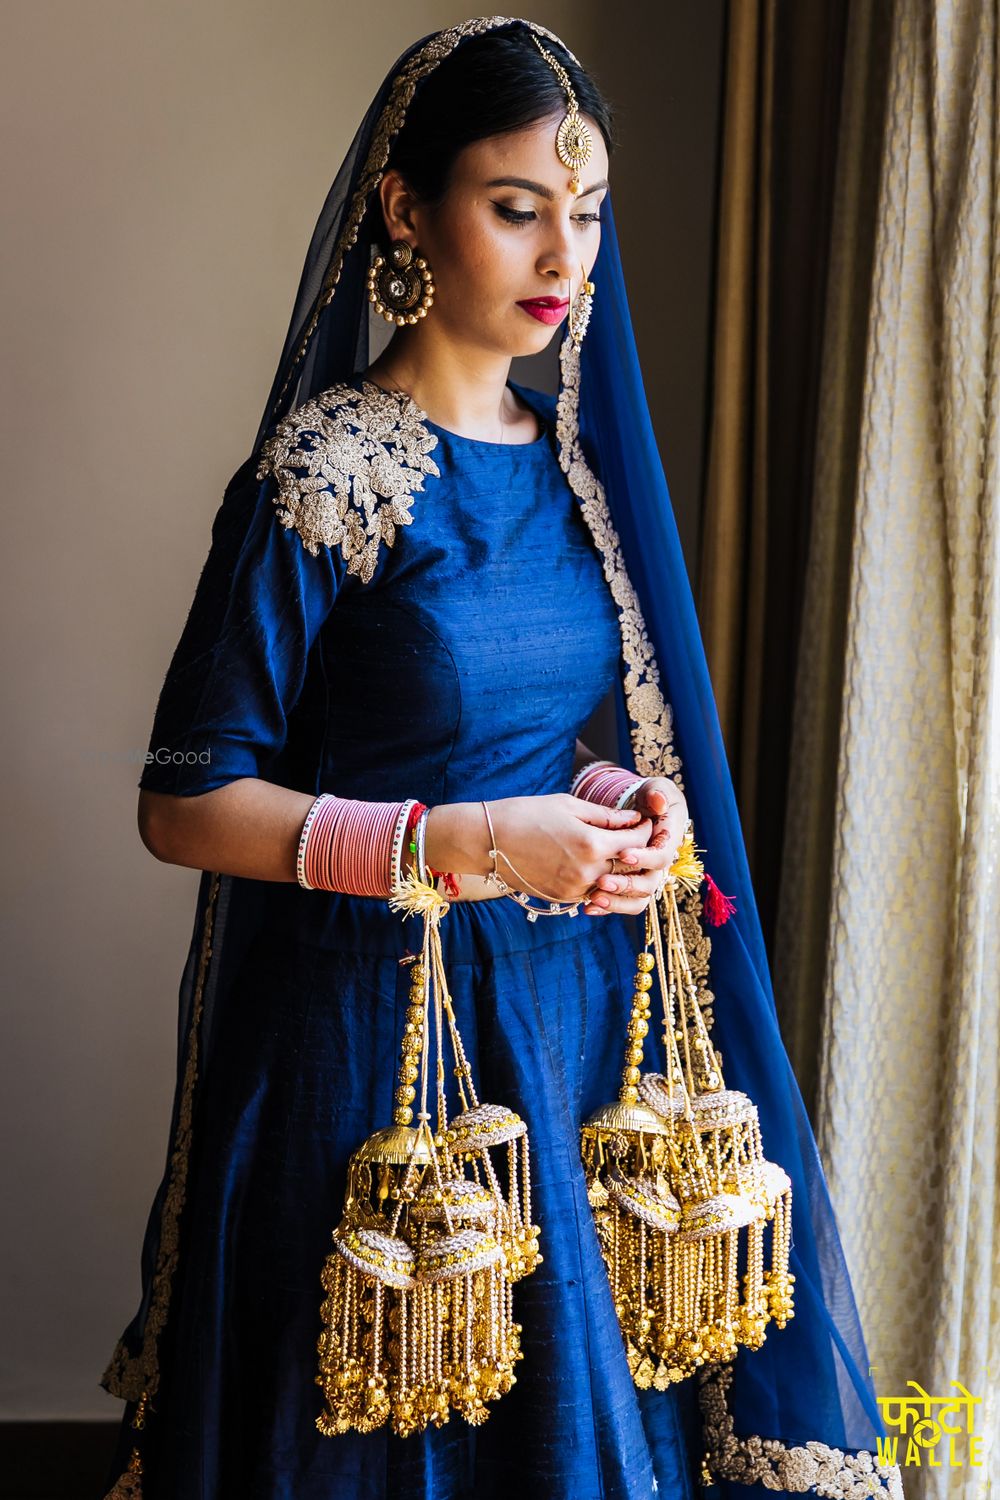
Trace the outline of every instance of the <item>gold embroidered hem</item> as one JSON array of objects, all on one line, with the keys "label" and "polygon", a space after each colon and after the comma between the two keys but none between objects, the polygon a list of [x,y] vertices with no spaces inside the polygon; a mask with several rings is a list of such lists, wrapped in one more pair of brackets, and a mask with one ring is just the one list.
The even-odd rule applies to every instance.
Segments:
[{"label": "gold embroidered hem", "polygon": [[735,1435],[734,1420],[726,1399],[734,1376],[731,1364],[708,1368],[700,1376],[699,1396],[706,1447],[706,1483],[719,1479],[794,1494],[815,1494],[827,1500],[863,1500],[867,1497],[888,1495],[893,1500],[905,1500],[899,1466],[883,1464],[868,1450],[845,1451],[813,1440],[801,1446],[791,1446],[755,1434],[741,1439]]},{"label": "gold embroidered hem", "polygon": [[144,1326],[142,1346],[138,1355],[132,1356],[122,1340],[118,1341],[100,1383],[111,1394],[129,1402],[138,1402],[143,1394],[154,1395],[159,1383],[158,1337],[167,1320],[174,1273],[178,1259],[181,1215],[185,1200],[191,1142],[194,1093],[198,1072],[199,1039],[205,981],[212,950],[212,934],[221,876],[215,873],[206,909],[187,1043],[177,1129],[171,1153],[168,1184],[161,1213],[159,1244],[149,1307]]},{"label": "gold embroidered hem", "polygon": [[423,490],[425,476],[441,472],[429,454],[439,441],[424,425],[425,413],[404,393],[389,392],[365,379],[361,391],[341,382],[289,412],[262,446],[256,478],[274,474],[279,486],[274,504],[283,526],[296,530],[310,554],[317,556],[321,546],[340,548],[348,571],[367,583],[374,576],[380,544],[393,545],[397,525],[411,525],[413,493]]}]

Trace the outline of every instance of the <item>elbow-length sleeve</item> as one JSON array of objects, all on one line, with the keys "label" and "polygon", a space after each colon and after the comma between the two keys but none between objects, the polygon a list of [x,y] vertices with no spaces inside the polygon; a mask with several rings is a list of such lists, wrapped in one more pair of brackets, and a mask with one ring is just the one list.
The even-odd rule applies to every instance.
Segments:
[{"label": "elbow-length sleeve", "polygon": [[161,688],[139,788],[185,796],[201,794],[240,778],[263,776],[286,743],[289,713],[302,692],[310,649],[335,602],[344,571],[340,550],[326,546],[310,550],[294,527],[281,520],[275,473],[254,470],[252,458],[234,475],[212,525],[210,550],[198,582],[193,603]]}]

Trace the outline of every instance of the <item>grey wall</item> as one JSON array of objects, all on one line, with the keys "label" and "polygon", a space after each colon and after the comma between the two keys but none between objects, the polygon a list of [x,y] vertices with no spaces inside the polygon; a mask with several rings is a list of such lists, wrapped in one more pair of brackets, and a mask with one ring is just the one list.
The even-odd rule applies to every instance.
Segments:
[{"label": "grey wall", "polygon": [[[1,99],[7,208],[4,582],[5,962],[2,1102],[4,1257],[0,1286],[0,1418],[115,1418],[121,1409],[96,1384],[114,1342],[138,1302],[138,1252],[150,1199],[163,1167],[175,1043],[177,988],[190,934],[197,874],[156,864],[135,830],[136,781],[160,681],[188,608],[224,485],[250,446],[282,339],[310,231],[332,175],[382,74],[410,39],[469,14],[454,4],[383,2],[373,28],[369,6],[320,0],[205,0],[201,6],[140,7],[122,0],[44,0],[9,12]],[[686,546],[697,525],[721,2],[615,7],[565,3],[533,6],[624,102],[625,149],[615,166],[615,201],[647,383]]]}]

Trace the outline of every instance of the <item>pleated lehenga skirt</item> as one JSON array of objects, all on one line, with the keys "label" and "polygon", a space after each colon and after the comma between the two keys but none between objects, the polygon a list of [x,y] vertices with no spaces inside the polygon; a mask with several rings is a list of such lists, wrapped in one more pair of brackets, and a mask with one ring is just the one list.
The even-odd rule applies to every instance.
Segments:
[{"label": "pleated lehenga skirt", "polygon": [[[264,926],[214,1022],[210,1063],[199,1080],[178,1266],[159,1352],[160,1385],[143,1444],[143,1500],[582,1500],[682,1500],[697,1494],[701,1452],[695,1383],[639,1393],[631,1380],[587,1198],[579,1153],[579,1123],[618,1094],[639,924],[622,916],[542,918],[532,923],[506,898],[453,904],[441,922],[441,936],[450,991],[482,1099],[513,1108],[528,1121],[535,1219],[541,1227],[542,1265],[515,1287],[515,1315],[524,1328],[516,1384],[478,1428],[453,1415],[444,1427],[402,1440],[387,1431],[323,1438],[314,1425],[323,1397],[316,1382],[322,1266],[342,1208],[347,1158],[368,1134],[390,1122],[409,977],[399,955],[419,949],[423,928],[377,901],[332,893],[320,943]],[[106,1489],[121,1472],[133,1441],[128,1404]]]}]

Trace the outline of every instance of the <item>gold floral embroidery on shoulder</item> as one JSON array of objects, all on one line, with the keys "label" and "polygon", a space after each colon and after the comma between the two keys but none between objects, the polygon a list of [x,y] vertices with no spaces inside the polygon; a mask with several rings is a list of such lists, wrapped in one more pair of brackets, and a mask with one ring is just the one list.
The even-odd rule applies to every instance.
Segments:
[{"label": "gold floral embroidery on shoulder", "polygon": [[425,476],[438,476],[440,471],[430,454],[439,441],[425,426],[426,415],[407,394],[391,392],[363,379],[360,390],[342,381],[290,411],[261,446],[257,477],[260,481],[272,473],[278,483],[274,501],[281,524],[296,531],[309,552],[316,557],[321,546],[340,548],[347,570],[367,584],[374,575],[381,542],[392,547],[398,525],[411,525],[413,494],[423,489]]},{"label": "gold floral embroidery on shoulder", "polygon": [[742,1439],[735,1435],[733,1417],[726,1398],[734,1376],[731,1365],[709,1367],[700,1376],[699,1396],[707,1451],[705,1461],[707,1484],[717,1479],[793,1494],[814,1494],[830,1500],[866,1500],[870,1497],[888,1496],[893,1500],[904,1500],[900,1466],[883,1464],[870,1450],[845,1451],[814,1440],[797,1447],[755,1435]]}]

